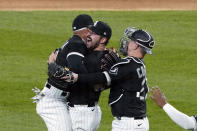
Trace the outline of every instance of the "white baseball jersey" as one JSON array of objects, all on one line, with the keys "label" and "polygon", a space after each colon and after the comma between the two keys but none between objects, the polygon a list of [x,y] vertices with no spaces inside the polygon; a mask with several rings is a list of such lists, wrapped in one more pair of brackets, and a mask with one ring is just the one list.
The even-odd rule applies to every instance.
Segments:
[{"label": "white baseball jersey", "polygon": [[98,129],[101,119],[101,110],[98,104],[93,107],[87,107],[87,105],[74,105],[74,107],[69,107],[70,117],[71,115],[72,127],[73,131],[96,131]]},{"label": "white baseball jersey", "polygon": [[112,130],[110,131],[148,131],[149,129],[149,122],[147,117],[146,117],[142,119],[136,119],[127,117],[123,117],[117,118],[115,117],[112,123]]},{"label": "white baseball jersey", "polygon": [[44,89],[38,94],[42,96],[37,102],[36,110],[38,114],[44,121],[48,129],[48,131],[72,131],[71,123],[71,119],[69,114],[67,102],[67,98],[66,96],[62,96],[63,91],[51,86],[50,89],[46,87],[44,87]]}]

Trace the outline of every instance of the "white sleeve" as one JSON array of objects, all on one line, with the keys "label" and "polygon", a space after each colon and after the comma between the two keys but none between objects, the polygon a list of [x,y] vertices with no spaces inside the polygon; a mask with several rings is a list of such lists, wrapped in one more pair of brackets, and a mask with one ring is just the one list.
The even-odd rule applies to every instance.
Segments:
[{"label": "white sleeve", "polygon": [[111,78],[108,73],[108,72],[105,71],[103,72],[106,78],[107,82],[107,86],[110,86],[111,84]]},{"label": "white sleeve", "polygon": [[191,117],[179,111],[169,104],[168,103],[164,105],[163,108],[163,109],[172,120],[177,124],[183,128],[189,130],[195,130],[196,128],[196,121],[194,117],[192,115]]}]

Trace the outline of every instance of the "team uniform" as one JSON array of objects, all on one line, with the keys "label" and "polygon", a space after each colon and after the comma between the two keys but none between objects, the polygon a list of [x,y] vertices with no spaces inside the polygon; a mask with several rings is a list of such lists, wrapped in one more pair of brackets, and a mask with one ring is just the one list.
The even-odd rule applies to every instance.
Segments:
[{"label": "team uniform", "polygon": [[112,83],[111,85],[109,99],[109,105],[111,106],[111,110],[114,117],[115,118],[112,124],[112,131],[129,131],[131,130],[136,131],[134,130],[143,131],[148,131],[149,129],[149,124],[148,119],[146,115],[146,95],[148,91],[147,81],[146,74],[146,69],[143,60],[133,57],[125,57],[127,58],[120,60],[122,61],[118,63],[113,66],[112,67],[108,73],[107,72],[99,73],[94,73],[86,75],[87,74],[79,74],[78,77],[78,82],[84,83],[88,82],[93,84],[98,83],[107,83],[109,86],[111,82]]},{"label": "team uniform", "polygon": [[111,105],[111,110],[112,114],[115,118],[112,123],[112,131],[137,131],[148,131],[149,129],[149,124],[148,119],[146,115],[146,97],[148,90],[146,74],[146,69],[143,60],[133,57],[127,57],[121,62],[116,64],[110,69],[109,74],[112,80],[112,83],[110,91],[109,102],[110,107]]},{"label": "team uniform", "polygon": [[[39,102],[38,100],[36,109],[38,114],[40,115],[45,122],[48,129],[48,131],[72,131],[70,114],[69,114],[67,102],[67,98],[69,94],[69,84],[64,81],[58,80],[52,77],[49,77],[43,89],[39,94],[40,95]],[[85,44],[79,36],[75,35],[73,35],[62,47],[59,51],[56,60],[56,64],[64,67],[68,67],[73,71],[81,73],[86,73],[87,71],[83,63],[84,56],[87,55],[88,51],[86,46],[85,45]],[[75,86],[76,84],[72,85]]]},{"label": "team uniform", "polygon": [[[104,85],[94,85],[94,86],[86,84],[85,87],[80,86],[72,87],[70,90],[70,95],[68,99],[69,104],[69,110],[71,117],[72,121],[72,125],[73,131],[77,131],[81,130],[86,131],[96,131],[98,128],[100,123],[101,117],[101,113],[102,115],[100,108],[98,104],[99,97],[101,92],[101,87]],[[101,72],[100,63],[101,59],[105,53],[105,51],[94,51],[87,55],[84,61],[84,63],[87,68],[89,73],[97,72]]]},{"label": "team uniform", "polygon": [[[98,85],[85,84],[81,84],[76,82],[76,86],[72,86],[72,88],[70,88],[70,95],[68,99],[68,102],[70,114],[72,122],[72,127],[74,131],[82,131],[80,130],[87,131],[96,131],[98,128],[100,123],[101,117],[101,111],[98,102],[101,91],[102,90],[104,89],[102,84]],[[89,26],[89,30],[90,30],[95,33],[90,33],[87,37],[87,45],[91,45],[90,49],[94,49],[96,48],[100,50],[98,51],[93,51],[89,53],[86,57],[84,61],[84,65],[86,66],[88,73],[99,72],[101,72],[101,60],[104,56],[104,55],[108,53],[108,50],[104,51],[106,45],[111,36],[111,28],[105,23],[101,21],[96,21],[93,26]],[[105,42],[101,43],[103,39],[104,36],[107,40]],[[93,43],[95,42],[91,42],[93,38],[97,42]],[[101,39],[96,39],[99,38]]]}]

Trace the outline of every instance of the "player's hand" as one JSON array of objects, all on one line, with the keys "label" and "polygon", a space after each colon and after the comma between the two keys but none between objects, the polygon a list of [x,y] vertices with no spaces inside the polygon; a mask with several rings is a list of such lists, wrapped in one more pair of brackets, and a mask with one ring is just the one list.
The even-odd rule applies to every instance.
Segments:
[{"label": "player's hand", "polygon": [[60,78],[63,80],[69,83],[73,83],[77,82],[78,78],[78,74],[75,73],[71,71],[69,71],[67,75]]},{"label": "player's hand", "polygon": [[56,50],[50,54],[48,62],[47,61],[48,64],[53,63],[55,62],[58,52],[58,50]]},{"label": "player's hand", "polygon": [[165,95],[161,92],[159,87],[152,87],[151,92],[150,98],[161,108],[162,108],[167,102]]}]

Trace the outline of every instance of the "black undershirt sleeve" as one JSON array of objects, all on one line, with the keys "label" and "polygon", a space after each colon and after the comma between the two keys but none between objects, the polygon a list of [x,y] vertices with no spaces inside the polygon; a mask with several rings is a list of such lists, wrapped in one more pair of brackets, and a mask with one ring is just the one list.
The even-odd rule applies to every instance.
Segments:
[{"label": "black undershirt sleeve", "polygon": [[99,72],[98,73],[94,73],[84,74],[78,74],[78,82],[81,83],[98,84],[105,84],[107,80],[106,79],[105,75],[103,73]]}]

